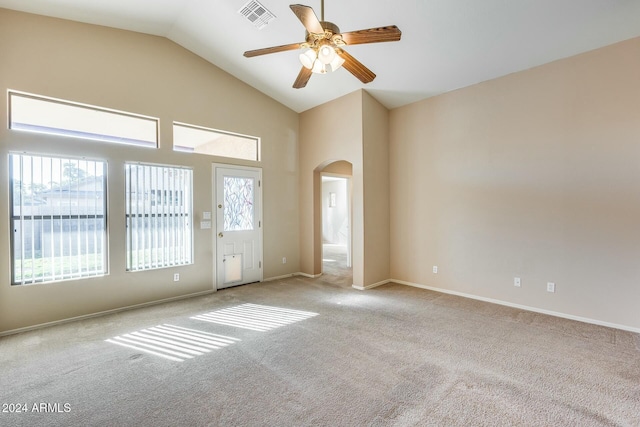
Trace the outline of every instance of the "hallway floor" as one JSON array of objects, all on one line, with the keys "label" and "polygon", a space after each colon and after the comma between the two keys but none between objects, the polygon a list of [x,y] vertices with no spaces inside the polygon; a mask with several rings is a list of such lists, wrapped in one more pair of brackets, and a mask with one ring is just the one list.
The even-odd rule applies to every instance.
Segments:
[{"label": "hallway floor", "polygon": [[347,266],[347,250],[346,246],[333,244],[323,244],[323,279],[332,283],[351,287],[353,283],[352,277],[352,268]]}]

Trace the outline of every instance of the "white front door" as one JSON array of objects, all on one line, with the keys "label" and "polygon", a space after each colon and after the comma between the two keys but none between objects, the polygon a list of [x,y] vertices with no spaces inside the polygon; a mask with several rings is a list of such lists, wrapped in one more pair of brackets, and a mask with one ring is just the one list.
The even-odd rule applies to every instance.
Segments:
[{"label": "white front door", "polygon": [[262,210],[261,169],[218,164],[214,164],[215,189],[216,235],[216,288],[220,289],[243,284],[261,281],[263,277],[262,266]]}]

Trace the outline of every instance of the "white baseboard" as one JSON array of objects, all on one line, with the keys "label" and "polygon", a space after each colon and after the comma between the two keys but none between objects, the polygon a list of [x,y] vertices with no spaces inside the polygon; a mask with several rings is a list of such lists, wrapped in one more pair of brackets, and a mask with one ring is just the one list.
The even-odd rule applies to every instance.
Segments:
[{"label": "white baseboard", "polygon": [[322,276],[322,274],[319,274],[313,275],[301,272],[299,272],[294,275],[304,276],[302,277],[304,277],[313,279],[318,278]]},{"label": "white baseboard", "polygon": [[552,311],[524,305],[516,304],[500,300],[492,299],[450,290],[429,286],[405,281],[392,279],[387,283],[394,283],[433,291],[482,301],[509,307],[538,313],[582,322],[636,333],[640,333],[640,328],[637,328],[593,319]]},{"label": "white baseboard", "polygon": [[293,277],[299,274],[300,273],[292,273],[284,275],[278,276],[263,279],[263,282],[267,282],[272,281],[284,279],[288,278]]},{"label": "white baseboard", "polygon": [[354,284],[351,286],[355,289],[360,290],[367,290],[375,288],[386,284],[392,282],[392,280],[386,280],[372,284],[364,286],[359,286]]},{"label": "white baseboard", "polygon": [[64,319],[53,321],[16,329],[0,332],[0,337],[29,331],[76,321],[88,319],[130,310],[137,309],[160,304],[177,301],[190,298],[202,296],[215,293],[215,289],[206,291],[169,298],[113,309]]}]

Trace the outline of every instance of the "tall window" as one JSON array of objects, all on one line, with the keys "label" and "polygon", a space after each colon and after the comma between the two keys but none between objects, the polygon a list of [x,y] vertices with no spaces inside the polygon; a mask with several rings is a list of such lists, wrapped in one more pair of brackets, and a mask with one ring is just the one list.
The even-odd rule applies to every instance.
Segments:
[{"label": "tall window", "polygon": [[106,254],[106,163],[102,161],[17,154],[10,154],[10,220],[12,232],[11,246],[12,256],[12,284],[17,285],[39,283],[104,275],[107,269]]},{"label": "tall window", "polygon": [[192,233],[192,170],[186,168],[127,163],[125,181],[126,185],[127,271],[145,270],[189,264],[193,263]]}]

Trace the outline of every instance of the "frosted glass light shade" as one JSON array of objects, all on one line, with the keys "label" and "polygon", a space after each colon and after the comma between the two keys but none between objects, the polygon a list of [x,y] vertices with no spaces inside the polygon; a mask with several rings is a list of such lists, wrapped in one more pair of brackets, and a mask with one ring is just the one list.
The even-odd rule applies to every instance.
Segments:
[{"label": "frosted glass light shade", "polygon": [[300,61],[304,67],[308,69],[312,69],[313,66],[317,56],[315,51],[312,49],[307,49],[306,51],[302,52],[299,56]]},{"label": "frosted glass light shade", "polygon": [[322,74],[326,73],[325,65],[318,59],[316,59],[313,65],[312,72],[320,74]]},{"label": "frosted glass light shade", "polygon": [[333,59],[329,65],[330,65],[332,73],[334,71],[335,71],[342,66],[345,61],[342,57],[336,54],[334,59]]},{"label": "frosted glass light shade", "polygon": [[318,55],[318,59],[324,64],[330,64],[335,58],[337,56],[335,51],[333,47],[329,45],[324,45],[319,48]]}]

